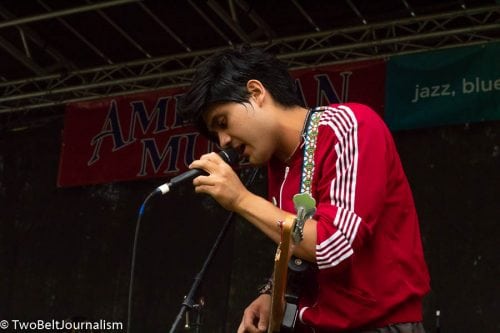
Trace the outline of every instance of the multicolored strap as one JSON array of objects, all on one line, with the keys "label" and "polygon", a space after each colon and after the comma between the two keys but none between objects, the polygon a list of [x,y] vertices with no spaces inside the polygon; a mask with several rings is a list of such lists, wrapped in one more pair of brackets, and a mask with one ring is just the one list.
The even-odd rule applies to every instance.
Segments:
[{"label": "multicolored strap", "polygon": [[308,116],[307,123],[305,129],[305,140],[304,153],[302,167],[302,172],[300,189],[300,193],[307,193],[311,194],[312,178],[313,178],[315,165],[314,164],[314,154],[316,146],[317,139],[318,129],[319,124],[322,113],[320,109],[316,108],[317,109],[310,109]]}]

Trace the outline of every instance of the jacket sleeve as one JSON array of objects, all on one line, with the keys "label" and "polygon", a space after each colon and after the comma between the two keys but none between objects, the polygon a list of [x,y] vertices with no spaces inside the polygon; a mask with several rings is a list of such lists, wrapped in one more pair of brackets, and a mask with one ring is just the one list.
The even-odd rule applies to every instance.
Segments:
[{"label": "jacket sleeve", "polygon": [[317,235],[316,256],[318,267],[322,269],[333,267],[350,257],[370,237],[385,205],[388,162],[390,158],[387,141],[388,130],[377,114],[366,106],[357,104],[337,105],[322,115],[315,156],[315,177],[313,190],[317,201],[317,211],[315,217],[317,221]]}]

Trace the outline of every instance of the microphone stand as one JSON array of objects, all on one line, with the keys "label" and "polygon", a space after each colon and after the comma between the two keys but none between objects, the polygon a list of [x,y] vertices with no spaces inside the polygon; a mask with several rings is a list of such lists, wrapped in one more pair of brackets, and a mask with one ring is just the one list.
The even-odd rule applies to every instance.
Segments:
[{"label": "microphone stand", "polygon": [[194,299],[200,286],[204,276],[219,247],[222,241],[225,236],[230,225],[231,220],[234,215],[234,212],[231,212],[224,223],[223,227],[219,233],[213,246],[205,260],[201,269],[196,276],[189,292],[182,303],[181,308],[169,332],[174,333],[175,332],[187,311],[193,309],[196,305]]},{"label": "microphone stand", "polygon": [[[182,303],[180,310],[175,320],[170,329],[169,333],[175,333],[175,332],[187,311],[197,307],[200,312],[203,304],[197,305],[194,300],[206,272],[217,251],[229,228],[231,220],[234,216],[234,212],[231,212],[226,219],[223,226],[216,239],[208,255],[205,260],[201,269],[196,276],[189,292]],[[258,168],[254,168],[253,172],[247,182],[245,183],[245,187],[248,187],[253,181],[258,172]],[[199,327],[201,323],[197,319],[197,332],[199,332]]]}]

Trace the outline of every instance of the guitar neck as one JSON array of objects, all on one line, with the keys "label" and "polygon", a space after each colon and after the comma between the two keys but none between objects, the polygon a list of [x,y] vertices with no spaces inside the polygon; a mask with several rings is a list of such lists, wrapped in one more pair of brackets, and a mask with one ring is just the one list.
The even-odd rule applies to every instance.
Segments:
[{"label": "guitar neck", "polygon": [[295,216],[288,216],[282,224],[282,239],[278,246],[275,257],[274,264],[273,286],[272,295],[270,319],[268,329],[268,333],[273,333],[280,332],[281,325],[283,318],[285,303],[286,282],[288,269],[288,261],[290,260],[293,251],[291,237],[295,222]]}]

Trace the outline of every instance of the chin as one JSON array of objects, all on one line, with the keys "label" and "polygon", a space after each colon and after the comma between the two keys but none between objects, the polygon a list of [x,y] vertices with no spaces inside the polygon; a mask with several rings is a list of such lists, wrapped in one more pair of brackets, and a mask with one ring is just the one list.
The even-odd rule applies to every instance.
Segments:
[{"label": "chin", "polygon": [[262,166],[266,164],[269,160],[269,158],[264,157],[266,156],[256,155],[250,155],[249,157],[248,155],[248,160],[251,165],[258,166]]},{"label": "chin", "polygon": [[258,166],[256,167],[263,166],[267,163],[266,162],[260,161],[249,160],[249,163],[253,166]]}]

